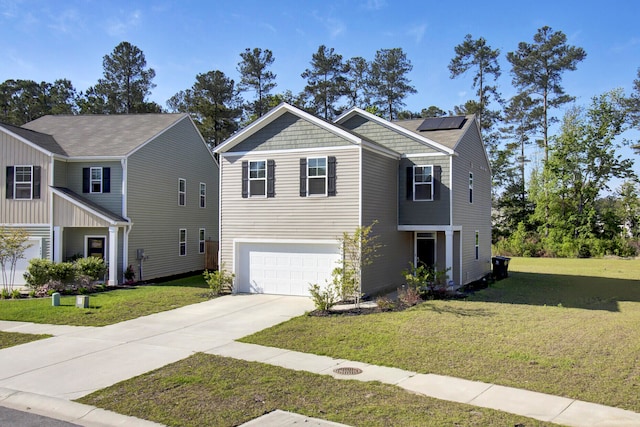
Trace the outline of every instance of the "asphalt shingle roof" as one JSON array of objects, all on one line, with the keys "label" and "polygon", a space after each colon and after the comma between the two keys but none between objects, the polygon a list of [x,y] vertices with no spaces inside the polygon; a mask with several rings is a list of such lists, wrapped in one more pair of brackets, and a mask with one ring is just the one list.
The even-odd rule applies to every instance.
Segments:
[{"label": "asphalt shingle roof", "polygon": [[38,146],[51,153],[62,155],[68,155],[52,136],[27,129],[7,124],[0,124],[0,126],[8,131],[13,133]]},{"label": "asphalt shingle roof", "polygon": [[[186,114],[124,114],[122,115],[53,115],[45,116],[23,125],[22,128],[51,136],[53,141],[62,149],[65,155],[72,157],[99,156],[124,156],[177,122],[186,116]],[[39,141],[29,138],[33,142],[45,148]]]}]

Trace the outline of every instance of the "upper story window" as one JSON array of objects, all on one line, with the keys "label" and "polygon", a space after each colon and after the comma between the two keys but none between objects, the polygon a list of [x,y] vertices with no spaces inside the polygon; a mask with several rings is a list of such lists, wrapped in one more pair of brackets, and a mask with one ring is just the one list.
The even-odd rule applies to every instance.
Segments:
[{"label": "upper story window", "polygon": [[186,179],[180,178],[178,180],[178,205],[181,206],[186,206]]},{"label": "upper story window", "polygon": [[473,173],[470,172],[469,175],[469,203],[473,203]]},{"label": "upper story window", "polygon": [[249,197],[262,197],[266,196],[266,184],[267,178],[266,161],[249,161]]},{"label": "upper story window", "polygon": [[300,197],[313,196],[336,196],[336,158],[332,156],[327,157],[320,157],[300,159]]},{"label": "upper story window", "polygon": [[6,199],[21,199],[25,200],[38,199],[40,198],[40,187],[41,167],[39,166],[25,165],[18,165],[14,166],[7,166],[6,171]]},{"label": "upper story window", "polygon": [[242,161],[242,198],[258,197],[256,198],[265,197],[270,198],[275,197],[275,160],[261,160],[257,161]]},{"label": "upper story window", "polygon": [[205,208],[206,206],[206,184],[204,183],[200,183],[200,208]]},{"label": "upper story window", "polygon": [[418,200],[429,201],[433,200],[433,192],[434,188],[433,175],[433,167],[429,165],[430,166],[413,166],[413,190],[414,200]]},{"label": "upper story window", "polygon": [[110,193],[110,167],[87,167],[83,169],[83,193]]}]

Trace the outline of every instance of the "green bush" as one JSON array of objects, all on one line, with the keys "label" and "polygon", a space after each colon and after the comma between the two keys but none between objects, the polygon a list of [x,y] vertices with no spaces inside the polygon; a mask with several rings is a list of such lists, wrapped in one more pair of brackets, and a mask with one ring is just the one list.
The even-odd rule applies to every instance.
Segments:
[{"label": "green bush", "polygon": [[95,257],[88,257],[86,258],[77,259],[74,263],[77,274],[82,276],[86,276],[93,280],[98,280],[103,278],[106,272],[107,267],[103,259]]},{"label": "green bush", "polygon": [[75,280],[76,274],[76,270],[73,263],[69,262],[63,262],[59,263],[52,263],[50,271],[50,280],[58,281],[64,284],[71,283]]},{"label": "green bush", "polygon": [[217,271],[210,272],[206,269],[203,274],[205,280],[209,286],[212,296],[220,295],[224,291],[231,291],[235,275],[226,271],[222,265]]},{"label": "green bush", "polygon": [[327,283],[325,287],[321,287],[317,284],[312,284],[309,289],[312,298],[315,306],[317,310],[324,311],[329,311],[338,301],[338,294],[336,291],[336,287],[334,283]]},{"label": "green bush", "polygon": [[50,281],[51,279],[53,265],[53,261],[48,259],[34,258],[29,261],[29,265],[24,275],[25,280],[30,288],[36,288],[44,285]]}]

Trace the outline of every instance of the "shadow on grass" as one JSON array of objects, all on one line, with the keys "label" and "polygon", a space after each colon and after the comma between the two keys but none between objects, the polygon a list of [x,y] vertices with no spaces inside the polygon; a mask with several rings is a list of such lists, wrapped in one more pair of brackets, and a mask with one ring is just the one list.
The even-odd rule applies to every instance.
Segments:
[{"label": "shadow on grass", "polygon": [[495,316],[496,313],[490,310],[479,308],[481,309],[467,308],[458,306],[454,306],[435,304],[431,302],[427,301],[419,305],[423,309],[427,309],[439,314],[452,314],[456,316],[463,317],[490,317]]},{"label": "shadow on grass", "polygon": [[620,311],[619,301],[640,302],[640,281],[597,277],[517,272],[509,273],[510,277],[493,284],[488,288],[470,295],[468,300],[475,301],[520,304],[543,306],[557,306],[595,310],[604,310],[614,312]]}]

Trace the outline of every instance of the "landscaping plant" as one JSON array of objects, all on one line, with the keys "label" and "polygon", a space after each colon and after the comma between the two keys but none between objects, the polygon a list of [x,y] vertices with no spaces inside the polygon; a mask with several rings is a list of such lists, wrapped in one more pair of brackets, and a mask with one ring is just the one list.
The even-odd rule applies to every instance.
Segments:
[{"label": "landscaping plant", "polygon": [[209,286],[212,296],[217,296],[223,292],[229,292],[232,290],[233,282],[235,274],[226,271],[223,264],[218,270],[210,272],[206,269],[203,274],[205,280]]},{"label": "landscaping plant", "polygon": [[24,253],[31,245],[27,243],[28,237],[26,230],[20,228],[16,229],[8,229],[4,227],[0,227],[0,269],[2,273],[1,278],[4,292],[12,293],[15,280],[15,273],[18,260],[24,258]]}]

